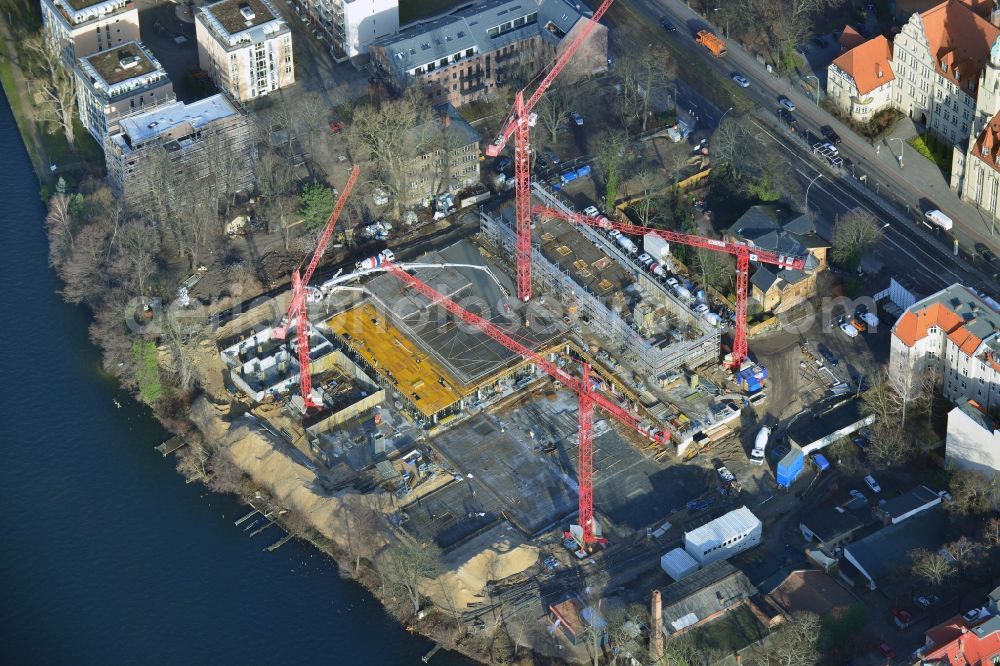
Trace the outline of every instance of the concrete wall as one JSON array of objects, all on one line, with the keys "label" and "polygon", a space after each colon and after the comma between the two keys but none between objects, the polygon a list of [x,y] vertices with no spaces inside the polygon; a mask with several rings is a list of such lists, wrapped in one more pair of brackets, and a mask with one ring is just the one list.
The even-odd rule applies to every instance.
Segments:
[{"label": "concrete wall", "polygon": [[956,407],[949,412],[946,442],[946,466],[974,470],[992,476],[1000,474],[1000,430],[988,431],[959,408]]},{"label": "concrete wall", "polygon": [[398,0],[343,0],[345,39],[343,47],[349,57],[367,53],[369,45],[375,40],[399,32],[399,23]]}]

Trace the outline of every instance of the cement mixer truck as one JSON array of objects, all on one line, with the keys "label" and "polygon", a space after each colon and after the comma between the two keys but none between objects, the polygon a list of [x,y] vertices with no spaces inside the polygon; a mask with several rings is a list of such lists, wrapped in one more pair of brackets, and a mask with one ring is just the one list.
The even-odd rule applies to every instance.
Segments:
[{"label": "cement mixer truck", "polygon": [[356,270],[369,270],[380,267],[381,265],[394,259],[394,255],[391,250],[385,249],[376,256],[370,257],[356,263]]},{"label": "cement mixer truck", "polygon": [[765,449],[770,433],[770,429],[764,425],[758,433],[756,437],[753,450],[751,451],[749,463],[756,465],[763,465],[765,458]]}]

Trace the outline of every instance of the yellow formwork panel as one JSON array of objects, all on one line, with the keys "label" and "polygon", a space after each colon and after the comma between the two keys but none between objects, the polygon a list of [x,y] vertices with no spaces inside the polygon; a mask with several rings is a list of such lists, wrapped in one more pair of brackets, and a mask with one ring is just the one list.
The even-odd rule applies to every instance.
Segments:
[{"label": "yellow formwork panel", "polygon": [[399,330],[369,302],[337,314],[327,320],[327,326],[350,344],[357,354],[366,360],[381,376],[386,378],[402,393],[407,395],[420,412],[428,417],[458,402],[464,396],[456,380],[428,355],[421,351]]}]

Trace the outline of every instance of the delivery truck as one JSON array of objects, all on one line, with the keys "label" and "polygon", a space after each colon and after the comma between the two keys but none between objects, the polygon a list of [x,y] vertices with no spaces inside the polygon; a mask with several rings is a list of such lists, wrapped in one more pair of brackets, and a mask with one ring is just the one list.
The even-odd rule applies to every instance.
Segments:
[{"label": "delivery truck", "polygon": [[925,212],[924,216],[927,221],[936,226],[946,231],[950,231],[953,226],[953,220],[938,209],[933,209]]}]

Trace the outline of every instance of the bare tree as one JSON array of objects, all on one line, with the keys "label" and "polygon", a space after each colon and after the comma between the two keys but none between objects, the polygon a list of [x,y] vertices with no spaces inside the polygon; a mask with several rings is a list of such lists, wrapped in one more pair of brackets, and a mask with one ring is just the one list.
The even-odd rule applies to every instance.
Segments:
[{"label": "bare tree", "polygon": [[911,569],[912,574],[934,586],[939,586],[956,573],[955,569],[950,560],[942,554],[918,547],[909,553],[912,562]]},{"label": "bare tree", "polygon": [[550,143],[557,143],[559,130],[566,127],[567,117],[575,103],[575,97],[572,91],[564,86],[550,88],[536,106],[537,122]]},{"label": "bare tree", "polygon": [[73,70],[65,65],[56,45],[45,40],[41,33],[36,33],[23,40],[23,47],[32,56],[28,69],[36,78],[34,89],[39,92],[43,105],[41,109],[43,119],[51,119],[60,127],[70,148],[75,150],[75,135],[74,120],[77,110],[77,89]]},{"label": "bare tree", "polygon": [[605,193],[604,192],[605,209],[614,209],[620,184],[624,176],[624,169],[628,161],[629,143],[625,131],[606,131],[598,136],[595,143],[595,154],[594,161],[601,173],[604,181]]},{"label": "bare tree", "polygon": [[995,548],[1000,546],[1000,518],[992,517],[983,526],[981,534],[983,541],[988,548]]},{"label": "bare tree", "polygon": [[975,567],[981,560],[984,553],[982,545],[972,540],[965,536],[961,536],[959,539],[944,546],[944,550],[955,560],[961,569],[969,569]]},{"label": "bare tree", "polygon": [[387,565],[385,573],[388,582],[402,591],[408,598],[413,614],[419,612],[423,598],[421,587],[425,580],[436,578],[442,570],[442,555],[439,547],[431,542],[422,542],[403,536],[393,542],[386,551]]},{"label": "bare tree", "polygon": [[73,230],[74,220],[69,210],[71,198],[64,193],[57,193],[51,197],[48,203],[48,212],[46,218],[46,224],[50,247],[49,260],[51,265],[61,264],[73,249]]},{"label": "bare tree", "polygon": [[855,268],[864,254],[881,240],[882,236],[881,226],[875,216],[863,208],[856,208],[838,216],[833,232],[831,256],[837,263]]},{"label": "bare tree", "polygon": [[95,303],[103,295],[107,282],[104,269],[108,254],[108,243],[111,232],[107,224],[96,222],[84,227],[77,233],[72,251],[58,269],[59,276],[64,283],[63,296],[70,303]]},{"label": "bare tree", "polygon": [[147,283],[157,270],[157,258],[160,248],[160,235],[142,220],[132,220],[121,227],[115,235],[113,241],[116,254],[115,273],[123,285],[135,286],[137,295],[143,298],[147,295]]},{"label": "bare tree", "polygon": [[869,459],[878,469],[885,469],[898,464],[908,458],[912,452],[912,446],[907,435],[898,424],[878,422],[872,427],[873,436],[870,442],[868,451]]},{"label": "bare tree", "polygon": [[947,505],[953,513],[960,515],[983,515],[1000,508],[1000,479],[995,475],[989,476],[979,471],[970,469],[958,469],[954,473],[949,483],[949,489],[953,499]]},{"label": "bare tree", "polygon": [[632,121],[640,121],[640,131],[646,131],[652,102],[671,86],[674,73],[672,66],[673,60],[662,46],[655,45],[651,48],[643,49],[637,54],[630,54],[620,58],[616,71],[621,79],[619,95],[619,112],[626,130]]},{"label": "bare tree", "polygon": [[369,172],[377,183],[391,195],[396,218],[401,216],[403,204],[412,197],[411,182],[415,163],[424,153],[427,148],[423,134],[415,130],[429,120],[430,115],[426,100],[419,91],[413,89],[400,99],[383,101],[380,107],[367,106],[357,109],[348,132],[348,138],[354,158],[371,162]]},{"label": "bare tree", "polygon": [[702,283],[723,291],[727,290],[732,286],[735,273],[735,265],[732,255],[696,247],[694,251],[693,268],[702,275]]},{"label": "bare tree", "polygon": [[816,645],[816,640],[820,633],[821,621],[817,614],[809,612],[794,612],[778,631],[771,635],[761,652],[756,655],[755,664],[762,666],[809,666],[819,663],[820,655]]}]

